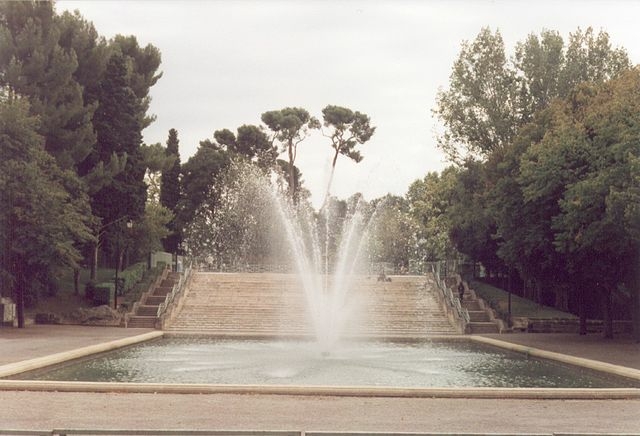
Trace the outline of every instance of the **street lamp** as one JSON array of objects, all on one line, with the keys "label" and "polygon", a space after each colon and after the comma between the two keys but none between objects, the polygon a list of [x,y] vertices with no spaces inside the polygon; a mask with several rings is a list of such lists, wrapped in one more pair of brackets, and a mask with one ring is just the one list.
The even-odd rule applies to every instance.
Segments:
[{"label": "street lamp", "polygon": [[[120,238],[116,238],[116,262],[115,273],[114,286],[114,309],[118,309],[118,296],[119,280],[118,275],[120,263]],[[126,223],[127,230],[133,228],[133,223],[130,219]]]}]

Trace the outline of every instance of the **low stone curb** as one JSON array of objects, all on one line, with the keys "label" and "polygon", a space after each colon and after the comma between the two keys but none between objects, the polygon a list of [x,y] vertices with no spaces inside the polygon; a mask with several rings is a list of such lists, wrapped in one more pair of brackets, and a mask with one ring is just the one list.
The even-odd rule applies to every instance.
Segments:
[{"label": "low stone curb", "polygon": [[468,388],[405,388],[383,387],[333,386],[294,386],[272,385],[233,385],[187,384],[135,383],[91,382],[73,382],[30,380],[0,380],[0,390],[7,390],[53,392],[141,393],[160,394],[235,394],[268,395],[370,397],[433,398],[506,399],[612,399],[617,400],[640,399],[640,389],[628,388],[592,389],[586,388]]},{"label": "low stone curb", "polygon": [[560,362],[593,370],[640,381],[640,370],[593,360],[572,356],[511,343],[491,338],[479,336],[469,336],[468,339],[474,341],[490,345],[524,354],[528,356],[537,357]]},{"label": "low stone curb", "polygon": [[160,330],[143,334],[85,347],[41,357],[13,363],[0,366],[0,378],[7,377],[21,373],[42,368],[53,365],[99,353],[109,351],[142,342],[161,337],[164,335]]}]

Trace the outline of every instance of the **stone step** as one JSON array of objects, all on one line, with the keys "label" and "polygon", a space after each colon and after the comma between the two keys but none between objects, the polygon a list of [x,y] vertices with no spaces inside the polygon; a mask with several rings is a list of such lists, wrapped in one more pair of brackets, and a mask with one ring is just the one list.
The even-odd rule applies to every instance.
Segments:
[{"label": "stone step", "polygon": [[140,305],[137,310],[136,313],[137,316],[153,316],[153,317],[157,316],[158,306],[159,305]]},{"label": "stone step", "polygon": [[[239,333],[249,335],[254,331],[262,334],[266,332],[299,333],[309,334],[311,329],[304,290],[294,274],[223,274],[197,273],[192,276],[190,287],[185,292],[182,309],[168,329],[170,331],[200,331],[214,335]],[[360,301],[356,305],[361,323],[346,322],[345,328],[364,336],[370,335],[383,336],[387,334],[421,337],[431,334],[449,334],[456,333],[429,289],[425,289],[421,282],[422,278],[401,277],[393,282],[380,283],[370,279],[355,278],[344,301]]]},{"label": "stone step", "polygon": [[160,296],[150,295],[152,296],[148,296],[145,302],[148,305],[159,305],[165,302],[166,296]]},{"label": "stone step", "polygon": [[470,321],[473,322],[487,322],[491,321],[489,316],[486,312],[482,310],[474,311],[469,310],[468,312],[470,317]]},{"label": "stone step", "polygon": [[495,333],[499,333],[499,329],[496,323],[490,322],[471,322],[467,324],[469,332],[473,334]]},{"label": "stone step", "polygon": [[469,311],[477,311],[482,310],[481,306],[477,300],[463,300],[462,305],[465,308]]},{"label": "stone step", "polygon": [[127,324],[127,328],[155,328],[155,323],[157,318],[154,316],[136,316],[131,316]]}]

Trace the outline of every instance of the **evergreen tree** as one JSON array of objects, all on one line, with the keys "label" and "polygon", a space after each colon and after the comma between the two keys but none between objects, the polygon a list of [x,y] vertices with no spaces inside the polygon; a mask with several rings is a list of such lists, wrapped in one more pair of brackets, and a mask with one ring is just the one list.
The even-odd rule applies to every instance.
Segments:
[{"label": "evergreen tree", "polygon": [[166,153],[167,157],[175,157],[172,167],[162,171],[160,194],[160,204],[173,213],[174,217],[168,224],[169,231],[171,232],[163,241],[164,250],[171,253],[176,253],[182,240],[181,231],[177,225],[175,218],[180,197],[180,175],[181,167],[180,162],[178,132],[174,129],[170,129],[167,142]]},{"label": "evergreen tree", "polygon": [[119,235],[118,226],[109,226],[113,223],[127,219],[135,221],[143,217],[145,208],[146,194],[146,185],[144,181],[146,166],[141,150],[141,129],[138,117],[136,96],[127,84],[125,59],[121,55],[115,54],[109,59],[104,76],[100,83],[98,94],[99,105],[93,119],[98,138],[96,150],[81,164],[81,170],[88,172],[97,166],[111,161],[114,155],[126,158],[124,170],[119,173],[107,184],[92,195],[91,203],[94,214],[100,218],[110,241]]},{"label": "evergreen tree", "polygon": [[78,66],[78,58],[75,51],[60,45],[60,32],[52,2],[4,2],[0,4],[0,85],[14,93],[28,97],[32,114],[38,116],[41,120],[38,131],[45,139],[45,149],[54,156],[63,169],[73,168],[89,154],[96,140],[91,121],[94,105],[84,103],[82,86],[73,78]]}]

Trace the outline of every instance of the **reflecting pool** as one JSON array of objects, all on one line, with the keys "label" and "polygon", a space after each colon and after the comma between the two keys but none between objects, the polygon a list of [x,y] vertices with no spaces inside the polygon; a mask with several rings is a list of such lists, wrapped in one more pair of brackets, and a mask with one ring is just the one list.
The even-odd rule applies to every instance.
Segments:
[{"label": "reflecting pool", "polygon": [[404,387],[498,387],[595,388],[637,387],[634,381],[608,377],[594,372],[549,361],[531,358],[519,353],[506,351],[468,341],[432,341],[415,343],[361,342],[338,344],[331,353],[321,352],[315,342],[294,341],[216,340],[200,338],[168,338],[141,344],[85,360],[69,363],[53,369],[24,375],[20,378],[47,380],[117,382],[276,385]]}]

